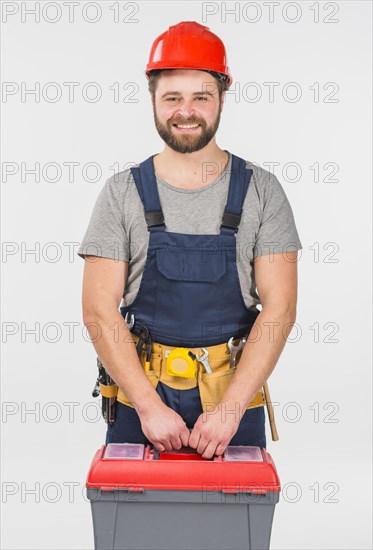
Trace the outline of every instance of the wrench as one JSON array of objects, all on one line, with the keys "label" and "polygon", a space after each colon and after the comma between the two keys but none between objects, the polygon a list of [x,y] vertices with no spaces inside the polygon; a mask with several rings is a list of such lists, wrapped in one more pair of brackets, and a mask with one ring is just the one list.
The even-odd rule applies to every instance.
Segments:
[{"label": "wrench", "polygon": [[246,337],[242,338],[239,343],[240,344],[234,345],[233,342],[234,338],[232,336],[227,343],[230,353],[230,368],[234,368],[235,366],[236,356],[237,354],[241,349],[246,342]]},{"label": "wrench", "polygon": [[196,359],[202,363],[207,373],[212,373],[212,370],[209,364],[208,357],[209,353],[207,349],[205,348],[200,348],[202,349],[204,353],[200,356],[196,355]]},{"label": "wrench", "polygon": [[125,316],[125,321],[129,330],[131,330],[134,325],[135,320],[134,315],[135,314],[131,314],[131,318],[129,322],[128,319],[128,312],[129,314],[128,310]]}]

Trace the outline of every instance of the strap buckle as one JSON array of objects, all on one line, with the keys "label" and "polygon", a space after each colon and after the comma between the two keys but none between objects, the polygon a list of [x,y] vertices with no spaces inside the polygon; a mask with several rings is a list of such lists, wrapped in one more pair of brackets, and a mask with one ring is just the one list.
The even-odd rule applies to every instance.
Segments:
[{"label": "strap buckle", "polygon": [[154,226],[165,225],[164,222],[164,218],[162,210],[155,210],[153,211],[145,211],[145,218],[148,228]]},{"label": "strap buckle", "polygon": [[222,227],[227,227],[233,229],[237,232],[241,219],[241,213],[239,214],[226,211],[225,211],[223,215],[221,226]]}]

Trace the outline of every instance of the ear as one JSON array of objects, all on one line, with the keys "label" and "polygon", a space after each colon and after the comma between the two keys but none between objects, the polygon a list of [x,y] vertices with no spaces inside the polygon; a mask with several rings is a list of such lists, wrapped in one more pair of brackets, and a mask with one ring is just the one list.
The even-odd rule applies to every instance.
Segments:
[{"label": "ear", "polygon": [[226,92],[224,91],[222,94],[220,108],[220,112],[224,111],[223,110],[224,105],[225,101],[225,96]]}]

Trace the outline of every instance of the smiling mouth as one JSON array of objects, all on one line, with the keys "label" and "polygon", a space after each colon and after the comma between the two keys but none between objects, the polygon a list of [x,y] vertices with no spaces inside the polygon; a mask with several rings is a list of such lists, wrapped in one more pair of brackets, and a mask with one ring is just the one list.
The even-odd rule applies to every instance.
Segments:
[{"label": "smiling mouth", "polygon": [[196,130],[200,125],[198,124],[173,124],[173,126],[177,128],[179,130],[185,132],[191,132]]}]

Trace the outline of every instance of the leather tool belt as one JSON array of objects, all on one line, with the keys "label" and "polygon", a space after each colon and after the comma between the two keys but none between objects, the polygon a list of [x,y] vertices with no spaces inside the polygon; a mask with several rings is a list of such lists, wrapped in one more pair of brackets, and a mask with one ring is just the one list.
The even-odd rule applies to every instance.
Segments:
[{"label": "leather tool belt", "polygon": [[[152,342],[151,356],[150,363],[146,363],[146,350],[142,351],[139,356],[140,361],[150,382],[155,390],[159,381],[175,389],[184,390],[193,388],[198,386],[200,395],[203,412],[211,411],[219,403],[233,376],[237,367],[230,368],[230,353],[225,342],[221,344],[204,348],[209,352],[208,358],[212,373],[207,373],[202,363],[197,361],[196,375],[192,378],[170,375],[166,369],[167,353],[176,348],[158,343]],[[116,386],[106,387],[100,384],[100,390],[102,395],[111,397],[115,395],[120,403],[134,408],[123,391]],[[264,406],[266,402],[265,393],[262,388],[246,408],[249,409]],[[196,355],[201,354],[201,348],[187,348]],[[136,346],[139,339],[137,335],[132,334],[133,340]],[[240,361],[241,349],[236,355],[236,364]],[[232,341],[235,345],[239,343],[239,339]]]}]

